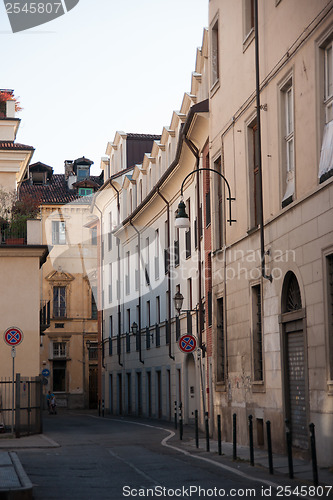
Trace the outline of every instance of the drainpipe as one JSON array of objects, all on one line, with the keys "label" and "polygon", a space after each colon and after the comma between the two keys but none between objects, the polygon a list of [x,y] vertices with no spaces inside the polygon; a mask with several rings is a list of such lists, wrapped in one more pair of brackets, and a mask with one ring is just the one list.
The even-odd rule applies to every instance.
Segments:
[{"label": "drainpipe", "polygon": [[[200,229],[202,225],[200,206],[200,193],[199,178],[200,172],[196,171],[196,177],[197,181],[196,188],[197,215],[198,220],[197,227],[197,239],[198,245],[197,249],[198,253],[198,291],[199,301],[198,320],[198,324],[197,326],[198,330],[199,346],[202,351],[202,357],[205,357],[205,347],[202,342],[202,330],[201,328],[203,324],[202,298],[202,277],[201,254]],[[198,148],[185,136],[184,139],[186,143],[196,159],[196,169],[199,169],[199,163],[200,161]]]},{"label": "drainpipe", "polygon": [[141,266],[140,260],[141,250],[140,237],[140,233],[136,227],[134,225],[130,219],[130,224],[136,232],[137,233],[138,241],[138,284],[139,288],[138,293],[139,291],[138,302],[139,309],[138,320],[138,330],[137,335],[139,335],[139,361],[143,364],[144,364],[144,360],[142,358],[141,337],[141,270],[140,272]]},{"label": "drainpipe", "polygon": [[171,285],[170,262],[170,210],[169,203],[166,199],[160,192],[159,188],[157,188],[157,193],[162,199],[165,203],[167,207],[167,237],[168,259],[168,270],[167,274],[168,278],[168,318],[169,338],[169,358],[175,361],[175,357],[172,355],[171,344]]},{"label": "drainpipe", "polygon": [[260,86],[259,63],[259,41],[258,18],[258,0],[254,0],[254,19],[255,41],[255,61],[256,83],[256,102],[257,116],[258,138],[258,165],[259,197],[259,213],[260,235],[261,257],[261,273],[263,278],[272,282],[272,275],[266,275],[265,262],[264,226],[263,201],[262,165],[261,133],[260,106]]}]

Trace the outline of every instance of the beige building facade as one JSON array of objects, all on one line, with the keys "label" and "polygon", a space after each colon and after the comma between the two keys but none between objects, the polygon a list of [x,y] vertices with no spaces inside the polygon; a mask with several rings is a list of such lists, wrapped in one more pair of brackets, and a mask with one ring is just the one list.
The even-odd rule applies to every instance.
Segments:
[{"label": "beige building facade", "polygon": [[42,241],[50,250],[49,256],[43,268],[41,283],[43,304],[50,310],[50,323],[41,338],[39,354],[41,369],[46,375],[48,384],[44,386],[45,395],[50,389],[56,396],[58,406],[68,408],[97,408],[97,386],[98,356],[97,333],[96,279],[97,237],[89,227],[91,221],[90,206],[93,194],[100,185],[100,179],[90,175],[91,161],[83,157],[72,162],[65,161],[65,174],[54,174],[52,168],[39,162],[30,166],[30,176],[21,186],[20,195],[32,197],[39,202],[42,226]]},{"label": "beige building facade", "polygon": [[[274,450],[285,451],[285,430],[290,429],[295,452],[309,454],[309,423],[315,423],[319,464],[329,465],[333,463],[332,319],[333,192],[332,177],[332,69],[331,65],[333,26],[332,2],[322,1],[289,2],[272,0],[258,3],[258,30],[255,34],[255,1],[230,2],[222,0],[211,0],[209,6],[210,60],[210,168],[219,169],[228,178],[234,198],[233,215],[237,223],[221,229],[219,196],[216,185],[212,207],[213,343],[214,347],[213,402],[214,416],[222,414],[224,438],[232,440],[232,414],[237,414],[239,441],[245,445],[248,441],[246,421],[249,415],[253,415],[256,446],[266,446],[265,422],[271,420]],[[259,161],[261,157],[262,166],[265,278],[261,276],[261,254]],[[256,66],[259,72],[260,101],[261,151],[258,147],[258,118],[256,108]],[[259,40],[259,61],[255,56],[256,34]]]}]

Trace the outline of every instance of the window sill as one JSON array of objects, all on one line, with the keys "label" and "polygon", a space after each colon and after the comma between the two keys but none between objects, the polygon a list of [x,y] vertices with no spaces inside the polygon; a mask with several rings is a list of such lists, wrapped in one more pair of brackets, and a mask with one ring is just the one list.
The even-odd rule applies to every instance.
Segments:
[{"label": "window sill", "polygon": [[259,228],[258,224],[257,226],[253,226],[253,227],[247,230],[247,234],[250,235],[256,232]]},{"label": "window sill", "polygon": [[221,80],[217,79],[212,86],[210,90],[210,97],[212,98],[218,90],[220,87],[220,81]]},{"label": "window sill", "polygon": [[216,391],[219,392],[225,392],[227,391],[227,387],[225,382],[223,381],[219,381],[221,382],[216,382]]},{"label": "window sill", "polygon": [[255,37],[254,28],[252,27],[248,34],[246,36],[243,42],[243,53],[245,53],[245,52],[254,39]]},{"label": "window sill", "polygon": [[265,385],[264,381],[253,381],[252,384],[252,392],[255,393],[265,393],[266,391]]}]

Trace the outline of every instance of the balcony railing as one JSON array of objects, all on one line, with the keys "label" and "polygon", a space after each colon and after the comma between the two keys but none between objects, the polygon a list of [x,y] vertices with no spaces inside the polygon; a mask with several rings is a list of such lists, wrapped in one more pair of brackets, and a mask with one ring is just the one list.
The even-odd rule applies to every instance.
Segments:
[{"label": "balcony railing", "polygon": [[0,229],[0,245],[23,245],[27,244],[27,229],[26,225],[20,228],[2,227]]}]

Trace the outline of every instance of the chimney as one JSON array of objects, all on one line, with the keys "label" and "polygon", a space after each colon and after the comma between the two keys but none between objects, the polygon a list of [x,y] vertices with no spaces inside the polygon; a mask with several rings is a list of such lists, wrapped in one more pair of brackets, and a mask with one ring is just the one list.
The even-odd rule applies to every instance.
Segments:
[{"label": "chimney", "polygon": [[69,180],[68,179],[70,175],[74,175],[73,166],[73,161],[69,160],[67,160],[64,162],[65,170],[65,180]]}]

